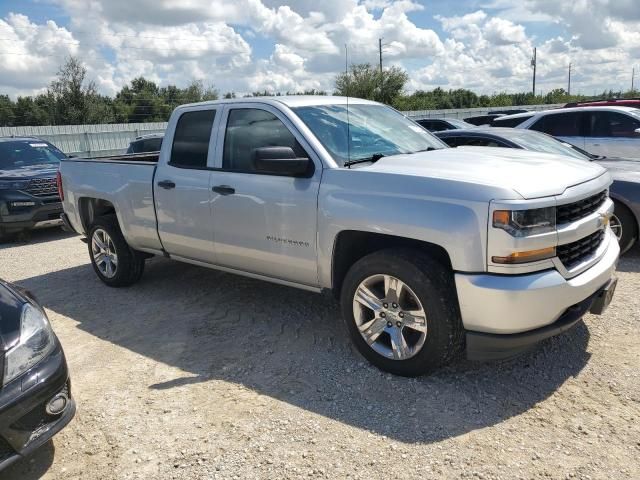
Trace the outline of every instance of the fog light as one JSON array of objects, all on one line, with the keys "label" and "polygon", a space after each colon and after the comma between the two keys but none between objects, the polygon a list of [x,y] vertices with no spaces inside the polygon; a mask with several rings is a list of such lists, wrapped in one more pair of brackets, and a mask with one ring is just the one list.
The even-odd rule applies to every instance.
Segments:
[{"label": "fog light", "polygon": [[31,201],[16,201],[10,203],[12,207],[26,207],[35,206],[35,202]]},{"label": "fog light", "polygon": [[62,413],[66,408],[69,402],[68,396],[64,393],[59,393],[50,400],[46,406],[46,412],[51,415],[58,415]]}]

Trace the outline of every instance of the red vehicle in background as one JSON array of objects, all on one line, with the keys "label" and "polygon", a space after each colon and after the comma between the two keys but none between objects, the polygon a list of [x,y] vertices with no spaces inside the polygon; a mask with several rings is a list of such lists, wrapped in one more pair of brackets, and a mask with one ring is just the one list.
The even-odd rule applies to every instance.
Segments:
[{"label": "red vehicle in background", "polygon": [[587,107],[602,106],[621,106],[635,108],[640,108],[640,98],[632,98],[630,99],[603,99],[587,101],[567,103],[563,108]]}]

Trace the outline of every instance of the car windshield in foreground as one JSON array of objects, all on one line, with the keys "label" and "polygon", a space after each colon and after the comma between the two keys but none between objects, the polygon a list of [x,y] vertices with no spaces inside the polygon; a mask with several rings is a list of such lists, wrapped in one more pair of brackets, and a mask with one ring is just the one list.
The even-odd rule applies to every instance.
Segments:
[{"label": "car windshield in foreground", "polygon": [[18,140],[10,141],[0,142],[0,169],[5,170],[16,168],[27,167],[39,165],[55,165],[59,164],[60,160],[66,158],[65,154],[50,144],[46,142],[35,140]]},{"label": "car windshield in foreground", "polygon": [[[445,144],[424,129],[391,108],[380,104],[350,104],[347,112],[347,104],[320,105],[299,107],[292,109],[314,134],[339,165],[346,166],[395,155],[413,153],[435,149],[448,148]],[[350,141],[346,142],[349,135]]]},{"label": "car windshield in foreground", "polygon": [[527,150],[563,155],[585,160],[593,160],[595,157],[569,144],[556,139],[546,134],[533,131],[513,129],[514,131],[501,135]]}]

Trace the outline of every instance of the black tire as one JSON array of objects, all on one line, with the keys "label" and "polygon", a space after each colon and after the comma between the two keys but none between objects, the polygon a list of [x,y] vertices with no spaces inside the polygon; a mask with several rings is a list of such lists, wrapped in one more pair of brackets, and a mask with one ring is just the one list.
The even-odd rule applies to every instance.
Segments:
[{"label": "black tire", "polygon": [[[452,271],[438,261],[416,250],[405,249],[401,250],[387,249],[370,254],[357,261],[349,270],[342,285],[340,301],[343,317],[352,340],[361,354],[374,365],[381,369],[394,374],[411,377],[428,373],[450,362],[461,352],[463,345],[463,330]],[[354,316],[353,301],[357,289],[361,282],[370,277],[379,274],[390,275],[404,282],[417,296],[426,314],[427,333],[422,348],[412,357],[401,360],[387,358],[373,349],[364,339],[359,330]]]},{"label": "black tire", "polygon": [[[144,271],[145,259],[141,253],[134,250],[128,245],[121,232],[116,215],[106,215],[108,216],[98,217],[90,228],[88,238],[88,249],[91,263],[96,274],[105,284],[111,287],[122,287],[129,286],[139,281]],[[109,277],[102,273],[95,260],[92,249],[92,241],[95,232],[100,229],[105,231],[111,239],[117,256],[117,264],[114,275]]]},{"label": "black tire", "polygon": [[622,236],[619,240],[621,255],[628,251],[635,243],[638,237],[638,225],[632,213],[626,206],[615,200],[614,216],[617,217],[622,229]]}]

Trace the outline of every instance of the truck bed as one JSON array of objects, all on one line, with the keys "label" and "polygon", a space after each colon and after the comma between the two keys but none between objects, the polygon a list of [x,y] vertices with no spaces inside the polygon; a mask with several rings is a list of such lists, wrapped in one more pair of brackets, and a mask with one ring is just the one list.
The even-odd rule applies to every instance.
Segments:
[{"label": "truck bed", "polygon": [[111,203],[118,215],[122,231],[132,247],[138,249],[162,249],[157,233],[153,191],[153,181],[159,153],[151,153],[109,156],[90,159],[86,158],[69,158],[61,161],[60,171],[65,193],[64,206],[70,221],[76,231],[84,233],[79,209],[94,200]]}]

